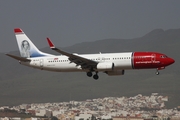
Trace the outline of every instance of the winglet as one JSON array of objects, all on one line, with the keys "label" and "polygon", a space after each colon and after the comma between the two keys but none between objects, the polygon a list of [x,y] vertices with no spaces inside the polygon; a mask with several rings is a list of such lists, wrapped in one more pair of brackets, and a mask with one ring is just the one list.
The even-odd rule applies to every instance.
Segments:
[{"label": "winglet", "polygon": [[24,33],[20,28],[15,28],[14,31],[15,34]]},{"label": "winglet", "polygon": [[50,47],[51,48],[55,48],[54,44],[52,42],[48,37],[47,39],[48,43]]}]

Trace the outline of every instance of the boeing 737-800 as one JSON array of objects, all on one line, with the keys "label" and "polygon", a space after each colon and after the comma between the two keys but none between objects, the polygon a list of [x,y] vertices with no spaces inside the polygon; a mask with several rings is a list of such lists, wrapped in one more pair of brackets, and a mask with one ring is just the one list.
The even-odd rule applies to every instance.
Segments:
[{"label": "boeing 737-800", "polygon": [[103,72],[109,75],[110,76],[120,75],[124,75],[125,71],[125,70],[132,69],[156,69],[156,74],[158,75],[159,74],[158,70],[164,69],[165,67],[174,63],[175,62],[172,58],[168,57],[164,54],[159,53],[155,52],[132,52],[114,53],[110,53],[88,54],[74,54],[66,52],[55,47],[51,40],[47,38],[48,43],[51,49],[61,54],[61,55],[58,56],[42,52],[38,49],[20,28],[19,28],[14,29],[14,30],[18,45],[21,57],[9,54],[5,54],[17,60],[23,65],[43,70],[53,71],[60,72],[86,72],[88,77],[92,77],[92,75],[95,80],[99,79],[98,72]]}]

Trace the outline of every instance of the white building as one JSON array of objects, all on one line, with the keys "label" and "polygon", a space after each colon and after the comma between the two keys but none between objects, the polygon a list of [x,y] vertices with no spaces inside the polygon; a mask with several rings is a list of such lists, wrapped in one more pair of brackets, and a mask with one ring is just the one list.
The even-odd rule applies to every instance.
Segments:
[{"label": "white building", "polygon": [[7,117],[3,117],[5,118],[0,118],[0,120],[9,120],[9,118]]},{"label": "white building", "polygon": [[106,119],[104,120],[108,119],[111,119],[112,118],[111,115],[104,115],[100,117],[102,118],[100,119]]},{"label": "white building", "polygon": [[44,116],[51,117],[51,113],[53,112],[43,109],[39,109],[41,110],[36,110],[36,111],[35,115],[38,116],[42,116],[43,117]]},{"label": "white building", "polygon": [[79,116],[75,116],[75,120],[81,120],[79,119],[87,120],[91,120],[92,115],[90,114],[80,114]]},{"label": "white building", "polygon": [[64,114],[64,111],[62,110],[58,111],[52,111],[52,115],[54,116],[58,116],[59,115]]}]

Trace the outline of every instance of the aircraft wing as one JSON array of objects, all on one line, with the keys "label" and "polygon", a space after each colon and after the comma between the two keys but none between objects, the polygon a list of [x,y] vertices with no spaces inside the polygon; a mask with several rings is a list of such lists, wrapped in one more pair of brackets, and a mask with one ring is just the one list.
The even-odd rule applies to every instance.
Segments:
[{"label": "aircraft wing", "polygon": [[96,70],[96,67],[98,63],[98,62],[91,60],[88,59],[74,54],[63,51],[55,47],[54,45],[48,37],[47,39],[48,43],[51,49],[54,50],[59,53],[63,55],[68,56],[70,61],[74,63],[78,66],[80,65],[82,69],[87,69],[93,71],[95,68]]},{"label": "aircraft wing", "polygon": [[5,54],[8,56],[20,61],[27,62],[29,62],[32,61],[26,58],[13,55],[9,54]]}]

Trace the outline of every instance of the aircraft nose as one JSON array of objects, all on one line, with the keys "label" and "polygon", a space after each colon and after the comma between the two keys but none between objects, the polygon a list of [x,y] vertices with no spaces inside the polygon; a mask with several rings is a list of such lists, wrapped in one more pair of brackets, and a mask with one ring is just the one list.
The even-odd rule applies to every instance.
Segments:
[{"label": "aircraft nose", "polygon": [[170,58],[169,58],[168,62],[169,60],[169,65],[174,63],[176,61],[174,59]]}]

